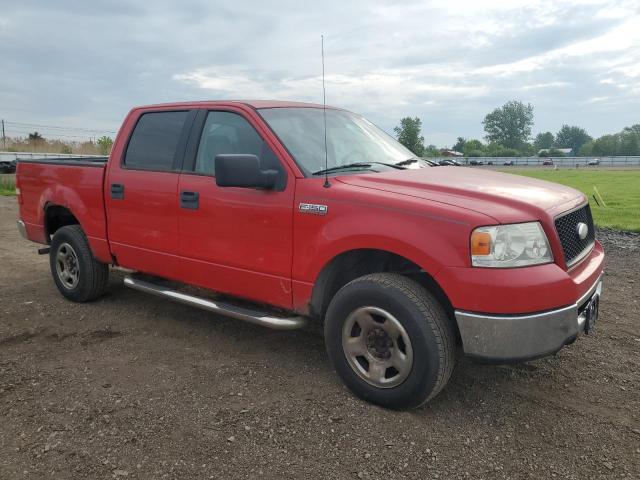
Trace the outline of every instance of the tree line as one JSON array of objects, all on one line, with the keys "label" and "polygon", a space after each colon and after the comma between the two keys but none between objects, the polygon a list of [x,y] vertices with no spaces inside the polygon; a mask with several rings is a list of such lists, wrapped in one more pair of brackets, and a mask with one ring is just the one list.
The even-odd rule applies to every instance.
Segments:
[{"label": "tree line", "polygon": [[[579,156],[629,156],[640,155],[640,124],[635,124],[617,133],[593,138],[581,127],[564,124],[555,134],[548,131],[539,133],[532,138],[532,130],[534,123],[534,109],[532,105],[512,100],[488,113],[482,121],[485,133],[484,141],[459,137],[451,149],[462,153],[468,157],[493,156],[500,157],[539,156],[564,156],[562,149],[571,149],[571,154]],[[425,145],[425,140],[421,133],[422,123],[418,117],[404,117],[394,131],[398,140],[417,156],[441,156],[441,149],[433,145]]]},{"label": "tree line", "polygon": [[36,130],[25,137],[6,138],[6,150],[10,152],[45,152],[49,153],[74,154],[109,155],[113,144],[113,139],[108,136],[102,136],[94,140],[80,141],[68,141],[57,139],[47,139]]}]

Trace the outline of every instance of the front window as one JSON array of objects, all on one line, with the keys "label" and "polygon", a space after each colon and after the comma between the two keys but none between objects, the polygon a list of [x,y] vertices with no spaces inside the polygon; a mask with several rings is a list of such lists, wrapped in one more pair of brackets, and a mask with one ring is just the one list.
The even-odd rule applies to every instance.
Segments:
[{"label": "front window", "polygon": [[245,118],[233,112],[221,111],[209,111],[203,129],[196,158],[195,167],[195,173],[215,176],[215,157],[219,154],[251,154],[257,156],[260,162],[261,168],[282,171],[280,164],[273,152],[256,131]]},{"label": "front window", "polygon": [[[327,165],[328,169],[356,163],[375,163],[376,169],[380,167],[385,168],[383,164],[394,165],[415,157],[413,153],[383,131],[359,115],[341,110],[326,109]],[[308,175],[325,169],[324,123],[323,109],[317,108],[272,108],[260,109],[260,113],[294,158],[303,171]]]}]

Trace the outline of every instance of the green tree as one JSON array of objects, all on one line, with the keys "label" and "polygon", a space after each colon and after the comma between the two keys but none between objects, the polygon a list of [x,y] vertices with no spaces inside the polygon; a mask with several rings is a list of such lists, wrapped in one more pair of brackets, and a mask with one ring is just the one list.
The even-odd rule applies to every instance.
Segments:
[{"label": "green tree", "polygon": [[640,155],[640,136],[636,135],[632,133],[626,133],[622,132],[620,136],[620,144],[618,154],[627,156],[630,155]]},{"label": "green tree", "polygon": [[41,134],[36,131],[32,133],[29,133],[28,135],[28,139],[29,143],[38,143],[44,140],[44,139]]},{"label": "green tree", "polygon": [[640,137],[640,124],[635,124],[630,127],[625,127],[622,132],[624,134],[632,134],[637,136]]},{"label": "green tree", "polygon": [[496,143],[508,148],[521,148],[523,144],[527,142],[531,134],[531,129],[533,125],[533,106],[530,104],[525,104],[519,101],[513,100],[508,102],[501,107],[497,108],[485,116],[483,123],[486,134],[486,139],[490,142]]},{"label": "green tree", "polygon": [[462,151],[465,156],[483,156],[484,152],[485,146],[480,140],[474,139],[469,140],[465,141],[464,147]]},{"label": "green tree", "polygon": [[640,155],[640,124],[636,124],[629,127],[625,127],[620,134],[620,146],[619,155]]},{"label": "green tree", "polygon": [[400,125],[394,128],[398,141],[406,147],[418,157],[423,156],[425,148],[424,143],[424,138],[421,134],[422,127],[421,120],[417,117],[413,118],[409,117],[401,118]]},{"label": "green tree", "polygon": [[574,152],[578,152],[583,145],[592,139],[583,128],[575,126],[571,126],[564,124],[556,135],[554,146],[557,148],[571,148]]},{"label": "green tree", "polygon": [[512,148],[508,148],[501,145],[494,149],[490,152],[490,156],[497,157],[517,157],[521,156],[521,152],[519,150]]},{"label": "green tree", "polygon": [[101,155],[107,155],[110,153],[113,143],[113,139],[107,136],[102,136],[96,142],[98,150]]},{"label": "green tree", "polygon": [[595,140],[593,144],[592,155],[606,156],[610,156],[617,155],[620,149],[620,135],[606,135],[602,136]]},{"label": "green tree", "polygon": [[456,143],[452,146],[452,150],[459,152],[463,152],[465,147],[466,141],[467,140],[463,137],[458,137]]},{"label": "green tree", "polygon": [[440,149],[435,145],[431,144],[427,146],[426,146],[423,152],[422,156],[425,157],[436,157],[440,156]]},{"label": "green tree", "polygon": [[589,141],[583,145],[577,153],[578,156],[590,156],[593,154],[594,142],[595,141]]},{"label": "green tree", "polygon": [[555,138],[552,132],[546,131],[548,132],[542,132],[537,134],[534,140],[534,145],[536,153],[542,149],[549,149],[553,147],[555,140]]},{"label": "green tree", "polygon": [[562,151],[555,148],[550,148],[552,149],[549,149],[545,156],[556,157],[563,157],[566,155]]}]

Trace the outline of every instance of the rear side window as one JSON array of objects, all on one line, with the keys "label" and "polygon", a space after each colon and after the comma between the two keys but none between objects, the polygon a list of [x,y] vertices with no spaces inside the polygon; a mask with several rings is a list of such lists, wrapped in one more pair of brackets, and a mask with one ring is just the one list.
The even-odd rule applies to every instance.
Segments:
[{"label": "rear side window", "polygon": [[162,171],[169,171],[173,169],[174,159],[184,124],[189,111],[171,111],[169,112],[156,112],[143,114],[138,121],[129,141],[124,161],[125,166],[129,168]]}]

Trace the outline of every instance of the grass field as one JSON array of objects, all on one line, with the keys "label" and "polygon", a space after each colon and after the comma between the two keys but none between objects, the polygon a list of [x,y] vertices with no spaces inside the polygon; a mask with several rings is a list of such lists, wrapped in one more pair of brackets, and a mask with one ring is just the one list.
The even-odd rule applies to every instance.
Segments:
[{"label": "grass field", "polygon": [[15,177],[12,175],[0,175],[0,195],[15,195]]},{"label": "grass field", "polygon": [[[502,171],[528,176],[558,183],[578,189],[588,196],[595,222],[599,226],[623,230],[640,232],[640,170],[568,170],[564,169],[552,170],[530,169],[506,169]],[[604,204],[594,190],[594,185],[601,196]],[[593,199],[595,195],[600,205]]]}]

